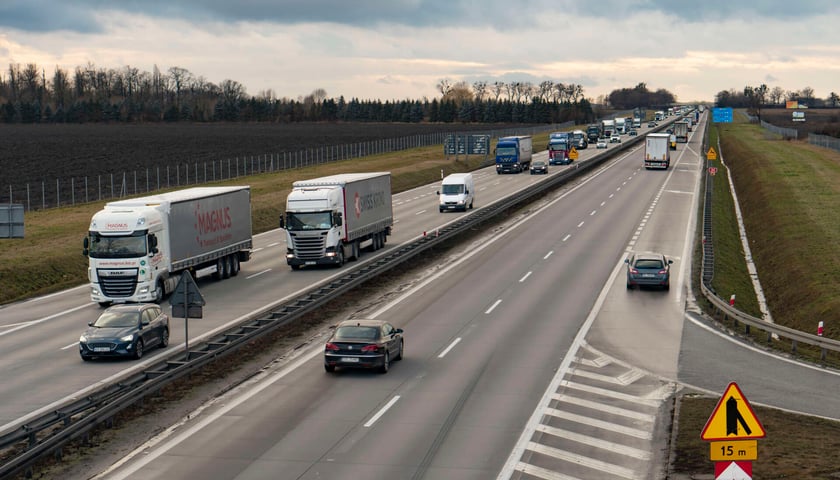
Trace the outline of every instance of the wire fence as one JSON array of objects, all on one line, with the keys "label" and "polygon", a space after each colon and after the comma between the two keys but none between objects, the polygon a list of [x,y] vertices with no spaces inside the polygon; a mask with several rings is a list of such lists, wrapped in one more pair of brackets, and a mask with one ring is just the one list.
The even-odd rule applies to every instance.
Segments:
[{"label": "wire fence", "polygon": [[797,139],[799,134],[798,130],[793,128],[778,127],[767,122],[761,119],[760,125],[765,129],[771,132],[781,136],[785,139]]},{"label": "wire fence", "polygon": [[441,132],[376,140],[351,144],[327,145],[287,152],[253,155],[208,161],[185,162],[113,173],[104,173],[81,177],[60,177],[35,183],[10,184],[6,190],[0,193],[0,203],[21,203],[29,211],[71,206],[84,203],[135,196],[165,189],[229,180],[251,175],[270,173],[428,146],[443,145],[448,136],[480,133],[495,138],[510,135],[532,135],[569,127],[575,122],[474,132]]},{"label": "wire fence", "polygon": [[808,142],[811,144],[840,151],[840,138],[824,135],[809,133],[808,138]]}]

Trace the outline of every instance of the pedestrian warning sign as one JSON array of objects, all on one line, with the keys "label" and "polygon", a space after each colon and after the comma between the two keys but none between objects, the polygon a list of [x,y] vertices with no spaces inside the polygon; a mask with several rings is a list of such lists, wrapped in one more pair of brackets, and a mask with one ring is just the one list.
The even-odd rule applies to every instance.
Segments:
[{"label": "pedestrian warning sign", "polygon": [[762,438],[766,437],[766,432],[754,412],[750,404],[736,383],[732,381],[725,391],[707,422],[701,434],[702,440],[711,441],[746,439]]}]

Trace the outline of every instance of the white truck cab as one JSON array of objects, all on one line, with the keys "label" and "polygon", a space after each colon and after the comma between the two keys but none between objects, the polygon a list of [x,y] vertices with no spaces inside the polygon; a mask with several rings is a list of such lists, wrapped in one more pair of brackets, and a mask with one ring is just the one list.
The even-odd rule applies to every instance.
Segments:
[{"label": "white truck cab", "polygon": [[469,208],[473,208],[474,198],[474,190],[475,192],[473,177],[471,173],[455,173],[449,175],[442,180],[441,190],[436,193],[439,195],[439,211],[443,212],[447,210],[456,210],[465,211]]}]

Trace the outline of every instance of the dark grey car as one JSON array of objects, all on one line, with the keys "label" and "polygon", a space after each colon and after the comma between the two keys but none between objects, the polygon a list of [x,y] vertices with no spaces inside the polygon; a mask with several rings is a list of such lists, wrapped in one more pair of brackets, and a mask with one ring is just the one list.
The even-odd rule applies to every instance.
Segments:
[{"label": "dark grey car", "polygon": [[395,327],[384,320],[349,320],[339,323],[325,345],[324,358],[325,371],[334,372],[337,367],[364,368],[376,368],[382,373],[387,373],[390,367],[391,361],[401,360],[404,352],[403,330]]},{"label": "dark grey car", "polygon": [[670,266],[674,260],[667,259],[663,254],[648,252],[646,253],[633,253],[625,262],[627,265],[627,289],[632,289],[636,286],[656,286],[661,287],[667,290],[670,288]]},{"label": "dark grey car", "polygon": [[79,350],[81,358],[86,361],[96,357],[118,357],[125,356],[140,359],[147,349],[156,346],[163,348],[169,344],[169,318],[157,304],[122,304],[112,306],[103,312],[96,321],[88,323],[88,329],[80,336]]}]

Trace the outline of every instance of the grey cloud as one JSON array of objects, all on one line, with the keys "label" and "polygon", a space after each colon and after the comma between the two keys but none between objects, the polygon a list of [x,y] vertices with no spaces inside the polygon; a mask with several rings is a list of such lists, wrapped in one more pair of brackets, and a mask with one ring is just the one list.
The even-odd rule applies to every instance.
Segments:
[{"label": "grey cloud", "polygon": [[763,18],[772,18],[779,19],[808,17],[840,12],[840,3],[833,0],[767,0],[751,1],[715,0],[691,1],[656,0],[645,0],[640,2],[640,7],[645,9],[656,10],[682,18],[688,21],[727,20],[735,18],[748,21]]},{"label": "grey cloud", "polygon": [[90,9],[86,7],[80,8],[68,2],[57,0],[4,0],[0,5],[0,28],[7,27],[25,31],[45,32],[50,31],[72,31],[90,33],[101,31],[100,27],[95,21]]}]

